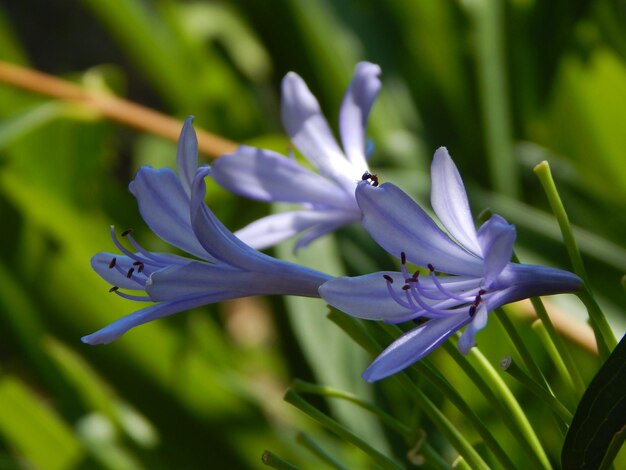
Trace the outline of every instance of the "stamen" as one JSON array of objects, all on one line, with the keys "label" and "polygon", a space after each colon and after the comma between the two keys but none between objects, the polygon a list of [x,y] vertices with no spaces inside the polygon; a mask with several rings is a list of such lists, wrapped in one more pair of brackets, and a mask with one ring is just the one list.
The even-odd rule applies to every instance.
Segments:
[{"label": "stamen", "polygon": [[144,263],[139,261],[135,261],[134,263],[133,261],[133,266],[137,266],[138,267],[137,271],[138,273],[142,273],[145,267]]},{"label": "stamen", "polygon": [[132,233],[133,229],[131,228],[129,229],[128,229],[122,232],[121,235],[123,237],[125,237],[131,233]]},{"label": "stamen", "polygon": [[118,291],[119,287],[117,286],[113,286],[109,289],[109,293],[115,292]]},{"label": "stamen", "polygon": [[131,278],[133,273],[135,270],[135,268],[131,267],[126,274],[126,276],[129,280]]},{"label": "stamen", "polygon": [[140,296],[128,294],[120,291],[115,291],[115,294],[125,299],[135,301],[148,302],[153,301],[147,296]]},{"label": "stamen", "polygon": [[422,309],[430,313],[436,317],[444,317],[449,316],[451,312],[449,310],[439,309],[427,304],[421,297],[422,297],[414,286],[421,284],[417,281],[416,283],[410,284],[409,287],[413,298]]},{"label": "stamen", "polygon": [[109,268],[110,269],[114,267],[115,267],[116,263],[116,259],[117,258],[113,257],[110,262],[108,266]]},{"label": "stamen", "polygon": [[475,316],[476,312],[477,305],[471,305],[469,309],[469,315],[472,319]]},{"label": "stamen", "polygon": [[431,278],[437,289],[447,296],[452,298],[461,302],[467,302],[470,300],[466,297],[460,296],[450,291],[443,286],[436,275],[434,271],[434,267],[430,264],[428,266],[431,272]]},{"label": "stamen", "polygon": [[390,276],[386,275],[383,275],[385,278],[387,282],[388,293],[392,298],[395,301],[400,305],[408,309],[412,309],[411,305],[399,297],[392,287],[393,280]]}]

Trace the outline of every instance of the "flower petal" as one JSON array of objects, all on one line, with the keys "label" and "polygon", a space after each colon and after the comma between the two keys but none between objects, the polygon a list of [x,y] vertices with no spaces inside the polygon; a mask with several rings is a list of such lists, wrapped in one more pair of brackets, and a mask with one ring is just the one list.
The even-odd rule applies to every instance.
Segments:
[{"label": "flower petal", "polygon": [[292,141],[296,146],[319,171],[323,175],[333,179],[348,191],[352,184],[359,180],[362,174],[350,165],[337,143],[326,120],[322,114],[317,100],[312,94],[301,77],[291,71],[284,78],[282,84],[282,92],[281,113],[283,124]]},{"label": "flower petal", "polygon": [[219,264],[209,264],[201,262],[192,262],[183,266],[174,266],[158,271],[152,275],[146,287],[146,291],[152,300],[159,301],[168,301],[180,298],[189,298],[201,295],[214,295],[217,301],[256,295],[298,295],[312,297],[318,297],[319,286],[331,277],[306,268],[292,265],[287,269],[283,269],[261,273],[242,270]]},{"label": "flower petal", "polygon": [[366,62],[360,62],[355,68],[354,76],[344,96],[340,110],[339,119],[340,134],[344,151],[348,159],[361,175],[368,170],[365,154],[366,138],[366,128],[369,114],[372,106],[381,88],[381,83],[378,77],[381,72],[380,66]]},{"label": "flower petal", "polygon": [[483,271],[482,260],[466,251],[448,237],[424,211],[421,207],[395,185],[388,183],[375,187],[365,182],[358,184],[356,197],[363,214],[362,221],[363,226],[379,245],[391,254],[398,257],[401,252],[405,252],[408,260],[412,263],[421,266],[433,265],[437,271],[452,274],[482,276]]},{"label": "flower petal", "polygon": [[245,269],[262,271],[266,269],[272,269],[276,260],[253,249],[240,240],[222,224],[203,201],[206,194],[206,186],[204,180],[211,172],[210,167],[204,166],[197,169],[192,188],[190,211],[192,227],[197,239],[204,249],[216,259],[221,261],[225,264]]},{"label": "flower petal", "polygon": [[214,162],[212,176],[217,183],[231,192],[247,197],[263,201],[304,202],[342,208],[353,208],[358,210],[353,196],[347,195],[345,191],[329,180],[303,167],[294,161],[275,152],[242,145],[233,153],[224,155]]},{"label": "flower petal", "polygon": [[314,226],[306,233],[299,238],[294,247],[294,252],[298,252],[300,249],[304,248],[317,239],[347,224],[358,221],[360,217],[360,212],[356,215],[345,212],[338,214],[335,220],[329,217],[327,221]]},{"label": "flower petal", "polygon": [[478,237],[484,260],[484,267],[485,285],[487,290],[497,278],[505,267],[510,262],[513,252],[513,247],[516,237],[516,231],[514,226],[510,224],[500,216],[494,215],[481,226],[478,232]]},{"label": "flower petal", "polygon": [[155,169],[148,167],[143,167],[138,172],[135,178],[128,187],[137,200],[139,210],[144,220],[155,234],[165,241],[185,251],[205,260],[213,260],[200,244],[192,229],[189,214],[189,198],[175,173],[169,169]]},{"label": "flower petal", "polygon": [[505,304],[532,297],[579,291],[583,281],[574,274],[566,271],[551,267],[521,264],[509,263],[502,272],[493,287],[500,289],[489,296],[487,302],[489,312]]},{"label": "flower petal", "polygon": [[198,166],[198,144],[196,135],[192,125],[194,117],[190,115],[185,121],[178,141],[177,154],[177,168],[180,181],[187,195],[190,195],[192,181]]},{"label": "flower petal", "polygon": [[459,173],[446,148],[441,146],[435,153],[431,166],[431,203],[435,213],[446,229],[455,239],[469,251],[479,256],[481,255],[480,247],[477,238],[476,230],[470,210],[464,185]]},{"label": "flower petal", "polygon": [[185,298],[169,302],[165,302],[150,306],[125,316],[94,333],[81,338],[82,342],[90,345],[103,344],[107,344],[118,338],[127,331],[132,328],[151,321],[213,302],[213,297],[209,295],[192,298]]},{"label": "flower petal", "polygon": [[461,353],[465,355],[468,354],[471,348],[476,345],[475,338],[476,333],[485,327],[487,323],[488,311],[484,305],[478,306],[478,308],[471,322],[459,339],[458,344],[458,348]]},{"label": "flower petal", "polygon": [[332,228],[358,220],[360,213],[356,212],[336,211],[311,211],[303,210],[273,214],[259,219],[234,233],[238,238],[248,245],[258,250],[272,246],[315,226],[319,224],[332,224]]},{"label": "flower petal", "polygon": [[395,341],[381,353],[361,376],[368,382],[373,382],[387,377],[400,371],[421,359],[430,353],[450,336],[472,320],[468,314],[457,314],[446,318],[430,320],[405,334]]},{"label": "flower petal", "polygon": [[320,287],[319,294],[328,304],[350,315],[367,320],[380,320],[393,322],[399,319],[404,319],[411,314],[410,310],[397,303],[390,295],[384,275],[390,276],[394,281],[394,286],[400,286],[404,284],[404,278],[400,272],[377,272],[371,274],[353,277],[340,277],[329,280]]}]

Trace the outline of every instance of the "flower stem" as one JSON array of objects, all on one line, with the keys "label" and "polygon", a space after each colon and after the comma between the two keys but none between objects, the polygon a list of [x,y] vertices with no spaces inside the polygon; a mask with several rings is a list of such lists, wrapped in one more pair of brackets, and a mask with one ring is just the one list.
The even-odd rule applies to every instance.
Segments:
[{"label": "flower stem", "polygon": [[535,468],[551,469],[551,465],[539,440],[521,407],[509,388],[482,353],[475,347],[471,349],[469,354],[474,360],[472,364],[466,357],[462,356],[454,344],[450,342],[445,342],[443,347],[479,389],[483,395],[498,411],[503,421],[516,437],[528,456],[533,462]]},{"label": "flower stem", "polygon": [[590,288],[589,281],[583,261],[574,236],[570,222],[553,180],[548,162],[544,161],[535,166],[534,171],[537,175],[543,187],[553,212],[558,222],[567,251],[573,266],[574,271],[583,281],[583,287],[579,295],[588,310],[590,323],[593,329],[601,358],[606,359],[617,344],[617,341],[602,311],[596,301]]},{"label": "flower stem", "polygon": [[556,370],[567,390],[563,397],[568,398],[567,402],[570,406],[572,411],[575,405],[581,397],[584,390],[584,384],[581,392],[580,387],[573,381],[573,377],[570,373],[568,368],[565,363],[562,356],[551,340],[543,321],[539,319],[533,322],[532,327],[540,339],[555,366]]},{"label": "flower stem", "polygon": [[335,434],[346,441],[351,443],[363,451],[375,462],[383,468],[388,469],[400,469],[402,467],[372,447],[366,442],[357,436],[351,431],[341,424],[316,408],[308,402],[290,387],[285,394],[284,400],[299,409],[322,425],[329,431]]},{"label": "flower stem", "polygon": [[[488,469],[487,465],[474,448],[438,408],[409,377],[406,372],[394,375],[391,379],[395,380],[409,393],[415,396],[418,405],[424,412],[451,444],[467,461],[472,463],[473,468]],[[373,356],[377,356],[382,351],[382,347],[366,329],[360,321],[331,308],[327,317],[341,328],[364,349]],[[436,382],[447,391],[451,400],[475,426],[478,431],[497,457],[504,463],[504,468],[514,468],[512,463],[506,454],[492,436],[485,426],[462,398],[444,379]],[[394,338],[403,332],[398,327],[370,322],[368,326],[385,331]],[[429,378],[435,377],[437,374],[429,374]]]},{"label": "flower stem", "polygon": [[535,382],[542,384],[544,387],[549,389],[549,386],[545,377],[534,360],[532,355],[521,337],[514,324],[508,316],[502,307],[495,310],[497,318],[507,333],[512,342],[515,349]]},{"label": "flower stem", "polygon": [[[438,389],[461,413],[474,427],[493,454],[501,463],[505,469],[514,468],[513,463],[489,430],[474,411],[467,403],[455,388],[424,359],[414,364],[412,368],[406,369],[403,374],[413,379],[408,382],[414,384],[421,378],[425,379]],[[387,331],[391,338],[395,338],[402,333],[401,329],[393,325],[387,325],[381,324],[380,326]],[[454,447],[459,451],[461,455],[464,455],[458,447]]]},{"label": "flower stem", "polygon": [[404,437],[408,437],[412,431],[410,427],[402,423],[379,407],[363,400],[353,394],[327,386],[314,384],[297,379],[292,382],[291,388],[299,393],[307,393],[346,400],[356,405],[377,415],[379,419],[389,427],[399,434]]},{"label": "flower stem", "polygon": [[572,419],[572,414],[551,392],[528,376],[512,359],[509,355],[500,361],[501,368],[526,387],[538,398],[547,404],[559,419],[559,426],[561,431],[565,431]]},{"label": "flower stem", "polygon": [[279,470],[298,470],[298,467],[291,464],[280,458],[271,452],[267,450],[262,454],[261,460],[263,464],[271,468]]},{"label": "flower stem", "polygon": [[320,459],[332,467],[338,470],[348,470],[348,469],[327,452],[309,436],[303,432],[299,432],[296,436],[296,441],[315,455]]}]

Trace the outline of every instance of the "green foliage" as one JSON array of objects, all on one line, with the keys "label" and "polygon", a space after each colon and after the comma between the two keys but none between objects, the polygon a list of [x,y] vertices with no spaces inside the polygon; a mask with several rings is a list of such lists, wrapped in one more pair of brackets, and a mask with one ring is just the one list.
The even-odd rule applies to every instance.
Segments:
[{"label": "green foliage", "polygon": [[[0,82],[0,466],[50,469],[87,468],[259,468],[264,449],[299,468],[366,468],[373,464],[361,450],[337,438],[281,399],[293,377],[324,384],[388,414],[411,431],[399,438],[365,407],[331,397],[307,396],[307,405],[332,416],[330,424],[389,457],[389,462],[426,462],[426,468],[441,468],[464,459],[497,468],[507,459],[522,467],[530,461],[512,431],[454,360],[441,350],[408,374],[420,387],[395,378],[372,387],[359,378],[371,357],[325,316],[325,306],[317,299],[253,300],[194,311],[140,327],[109,346],[87,347],[78,339],[137,307],[106,292],[109,287],[92,272],[88,261],[95,252],[112,249],[107,227],[134,228],[140,242],[154,250],[172,250],[148,232],[126,187],[140,165],[174,166],[175,146],[159,137],[137,133],[77,105],[51,100]],[[522,258],[570,268],[557,226],[531,167],[548,158],[593,288],[615,331],[622,333],[626,324],[621,276],[626,270],[626,131],[626,38],[622,3],[616,0],[594,2],[373,0],[335,2],[330,0],[214,1],[137,0],[62,2],[27,0],[0,5],[0,60],[29,65],[88,87],[113,92],[178,118],[195,114],[197,126],[236,141],[266,145],[287,152],[279,115],[279,80],[293,69],[309,83],[335,130],[341,97],[356,62],[367,59],[383,66],[383,91],[373,110],[369,131],[375,147],[371,162],[381,180],[392,180],[421,200],[428,196],[426,172],[435,148],[446,145],[463,173],[475,209],[491,208],[517,225]],[[361,274],[394,265],[359,227],[350,227],[305,249],[294,260],[336,274]],[[501,380],[512,390],[555,467],[564,438],[547,405],[505,373]],[[511,307],[511,319],[557,397],[569,408],[572,394],[534,328]],[[235,198],[209,183],[209,205],[231,230],[239,228],[270,210],[266,206]],[[481,352],[492,365],[515,349],[494,320],[479,337]],[[601,364],[594,355],[568,342],[574,360],[587,384]],[[390,343],[386,332],[357,322],[353,334],[377,347]],[[585,315],[581,305],[556,301],[558,307],[579,318]],[[288,246],[275,251],[286,259],[293,256]],[[625,455],[617,455],[617,467],[626,465]],[[423,380],[429,372],[437,385]]]}]

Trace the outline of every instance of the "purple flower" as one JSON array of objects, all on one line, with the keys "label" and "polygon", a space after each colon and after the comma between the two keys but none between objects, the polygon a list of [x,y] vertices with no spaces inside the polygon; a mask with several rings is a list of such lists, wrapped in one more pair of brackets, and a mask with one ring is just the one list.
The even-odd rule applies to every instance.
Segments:
[{"label": "purple flower", "polygon": [[[114,286],[111,291],[127,299],[156,303],[124,317],[81,340],[89,344],[109,343],[133,327],[166,316],[203,305],[246,296],[284,294],[318,297],[318,287],[331,277],[326,274],[275,259],[253,249],[238,239],[217,219],[204,202],[206,190],[204,179],[212,171],[206,166],[198,168],[197,141],[191,117],[186,120],[179,139],[177,157],[178,176],[170,169],[141,168],[129,188],[137,200],[142,217],[155,234],[168,243],[190,254],[193,258],[170,254],[149,252],[138,244],[128,230],[121,235],[133,249],[124,248],[111,226],[111,235],[114,243],[122,254],[98,253],[92,259],[92,266],[99,275]],[[144,291],[145,295],[128,294],[122,290]]]},{"label": "purple flower", "polygon": [[[363,374],[365,380],[373,382],[398,372],[427,355],[458,330],[468,325],[458,341],[459,350],[465,354],[475,345],[475,334],[486,325],[488,313],[505,304],[529,297],[575,291],[581,286],[581,280],[573,274],[558,269],[510,262],[516,235],[515,228],[498,215],[494,215],[476,231],[469,208],[464,186],[456,167],[443,146],[435,154],[431,169],[432,184],[431,201],[435,213],[448,233],[444,232],[422,208],[396,186],[388,183],[375,187],[366,182],[360,183],[356,191],[356,197],[363,214],[362,223],[377,243],[390,253],[401,258],[401,272],[381,272],[363,276],[332,279],[321,286],[320,294],[330,305],[359,318],[397,323],[419,319],[424,321],[391,344],[369,367]],[[408,272],[407,263],[429,268],[425,271]]]},{"label": "purple flower", "polygon": [[236,233],[239,238],[257,249],[266,248],[297,234],[305,233],[297,242],[296,249],[303,247],[315,239],[345,225],[359,220],[361,215],[354,196],[357,181],[374,177],[369,174],[366,158],[366,124],[371,107],[381,87],[379,66],[364,61],[356,65],[354,76],[344,96],[339,115],[339,128],[343,150],[337,143],[316,99],[300,76],[290,71],[282,81],[282,118],[284,126],[293,143],[308,160],[318,173],[302,166],[293,159],[271,151],[243,145],[234,152],[221,157],[213,164],[213,177],[217,183],[234,193],[262,201],[277,201],[302,204],[302,209],[268,216],[257,220]]}]

